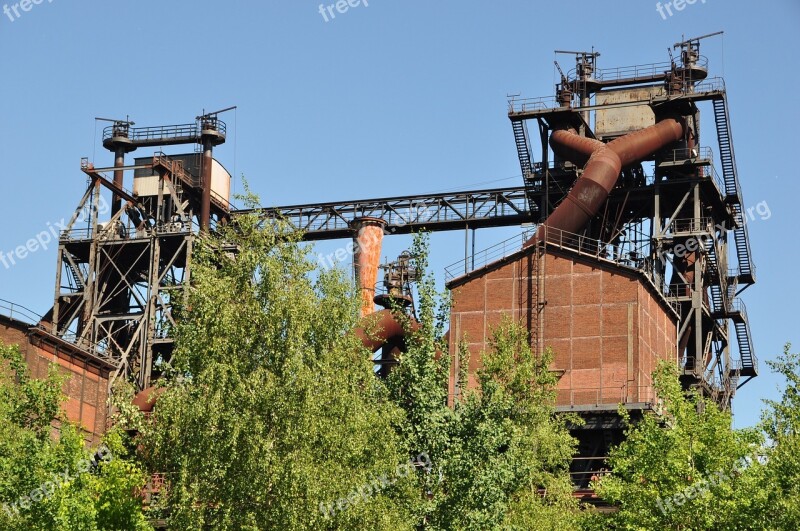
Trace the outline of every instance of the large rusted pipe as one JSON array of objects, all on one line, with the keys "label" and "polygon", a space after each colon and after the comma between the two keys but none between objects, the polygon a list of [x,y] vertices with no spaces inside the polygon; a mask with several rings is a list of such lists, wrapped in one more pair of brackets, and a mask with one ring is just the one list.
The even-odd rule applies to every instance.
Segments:
[{"label": "large rusted pipe", "polygon": [[362,302],[361,309],[361,317],[373,313],[375,306],[374,300],[375,296],[375,291],[382,247],[382,241],[386,224],[384,220],[377,218],[365,217],[354,220],[351,225],[354,239],[353,256],[354,273]]},{"label": "large rusted pipe", "polygon": [[589,154],[583,173],[565,198],[539,228],[537,232],[524,246],[528,246],[538,241],[544,240],[548,228],[574,233],[580,231],[597,214],[616,183],[622,168],[638,162],[667,145],[682,138],[685,131],[685,121],[681,118],[668,118],[642,130],[626,135],[607,144],[580,136],[570,129],[557,130],[551,136],[550,141],[555,153],[579,164]]},{"label": "large rusted pipe", "polygon": [[605,146],[605,144],[597,140],[586,137],[580,137],[573,128],[556,129],[551,135],[549,143],[556,155],[577,165],[582,167],[586,165],[591,155],[597,150]]},{"label": "large rusted pipe", "polygon": [[[392,310],[385,309],[363,317],[355,329],[354,334],[370,352],[375,352],[385,344],[394,338],[405,337],[406,331],[401,320]],[[419,323],[411,319],[409,323],[410,333],[419,329]]]}]

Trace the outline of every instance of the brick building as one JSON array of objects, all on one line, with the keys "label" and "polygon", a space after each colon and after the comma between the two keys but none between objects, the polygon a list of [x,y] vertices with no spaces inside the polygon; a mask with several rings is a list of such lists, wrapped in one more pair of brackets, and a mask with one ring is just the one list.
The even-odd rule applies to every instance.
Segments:
[{"label": "brick building", "polygon": [[[106,429],[109,372],[114,369],[110,364],[83,351],[74,345],[52,335],[28,321],[32,320],[29,313],[20,316],[18,308],[4,303],[0,307],[0,341],[6,345],[18,345],[21,353],[29,368],[32,378],[45,378],[50,364],[57,364],[61,372],[68,377],[64,384],[63,391],[67,398],[63,406],[68,419],[78,424],[83,430],[86,441],[90,443],[97,443]],[[52,423],[55,429],[59,429],[60,421],[56,420]]]}]

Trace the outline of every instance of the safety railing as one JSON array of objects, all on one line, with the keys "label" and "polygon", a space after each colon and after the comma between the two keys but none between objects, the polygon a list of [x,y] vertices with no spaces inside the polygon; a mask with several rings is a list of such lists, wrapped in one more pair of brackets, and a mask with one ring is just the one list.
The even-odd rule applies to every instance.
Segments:
[{"label": "safety railing", "polygon": [[103,129],[103,141],[111,140],[113,138],[125,138],[134,142],[142,142],[155,141],[161,139],[173,139],[182,138],[200,140],[202,130],[212,130],[217,132],[224,136],[226,135],[226,124],[222,120],[216,119],[214,120],[204,120],[201,125],[197,123],[191,124],[184,124],[135,128],[127,126],[123,127],[115,125],[109,126]]},{"label": "safety railing", "polygon": [[712,233],[714,225],[711,218],[701,218],[697,219],[693,218],[682,218],[678,219],[672,220],[669,226],[673,234],[700,233]]},{"label": "safety railing", "polygon": [[726,192],[725,191],[725,186],[723,180],[716,170],[713,164],[709,164],[700,168],[700,173],[703,178],[710,179],[712,180],[720,194],[724,197]]},{"label": "safety railing", "polygon": [[516,96],[510,96],[508,100],[509,108],[509,113],[516,113],[560,108],[561,106],[556,97],[550,96],[531,98],[519,98]]},{"label": "safety railing", "polygon": [[[594,78],[600,81],[608,82],[625,79],[635,79],[660,76],[671,70],[671,63],[667,62],[656,63],[597,69]],[[573,68],[567,75],[574,80],[576,71]]]},{"label": "safety railing", "polygon": [[557,389],[556,394],[556,405],[560,407],[603,406],[626,404],[656,404],[658,399],[655,390],[652,386],[640,385],[630,385],[626,383],[616,386],[589,388],[579,388]]},{"label": "safety railing", "polygon": [[713,150],[709,147],[696,147],[692,148],[679,148],[670,150],[663,154],[660,160],[663,163],[671,163],[698,162],[707,163],[713,160]]},{"label": "safety railing", "polygon": [[480,251],[445,268],[445,282],[448,282],[471,271],[479,269],[489,264],[506,257],[520,250],[525,242],[529,240],[535,233],[536,229],[532,228]]},{"label": "safety railing", "polygon": [[747,321],[748,319],[746,306],[740,297],[733,300],[731,306],[730,304],[731,309],[730,310],[731,314],[738,314],[742,316],[743,320]]},{"label": "safety railing", "polygon": [[35,312],[24,306],[19,305],[3,299],[0,299],[0,314],[4,315],[12,319],[25,322],[32,324],[38,323],[42,317]]},{"label": "safety railing", "polygon": [[[545,227],[547,245],[566,249],[596,259],[637,270],[641,270],[645,265],[645,249],[638,249],[628,252],[620,252],[619,246],[582,235],[575,234],[553,228]],[[467,257],[445,268],[445,281],[448,282],[460,276],[479,269],[519,251],[524,243],[530,239],[535,233],[536,229],[530,229],[519,235],[510,238]]]},{"label": "safety railing", "polygon": [[724,79],[720,77],[712,77],[694,85],[692,88],[694,93],[717,92],[722,92],[726,91]]},{"label": "safety railing", "polygon": [[[683,91],[677,94],[669,94],[664,86],[655,87],[653,91],[643,96],[639,100],[628,102],[630,104],[650,102],[654,99],[679,97],[691,95],[726,92],[724,79],[719,77],[712,77],[699,82],[686,82]],[[563,107],[556,96],[548,96],[529,98],[522,98],[518,95],[508,96],[508,110],[509,114],[559,109]],[[654,73],[653,68],[659,65],[666,65],[666,70],[670,70],[669,63],[656,63],[652,65],[642,65],[598,70],[595,79],[606,82],[615,80],[658,75],[658,71]],[[575,106],[575,110],[580,110],[581,106]],[[571,77],[574,71],[570,72]]]},{"label": "safety railing", "polygon": [[203,131],[209,130],[219,132],[222,136],[226,136],[226,124],[221,120],[217,118],[209,118],[201,118],[200,123],[200,129]]}]

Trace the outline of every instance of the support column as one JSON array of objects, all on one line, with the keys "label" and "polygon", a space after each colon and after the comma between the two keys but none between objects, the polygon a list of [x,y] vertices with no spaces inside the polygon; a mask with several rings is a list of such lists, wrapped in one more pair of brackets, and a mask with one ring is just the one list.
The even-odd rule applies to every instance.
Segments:
[{"label": "support column", "polygon": [[202,231],[208,233],[210,226],[210,213],[211,191],[211,175],[213,156],[213,149],[211,139],[207,137],[203,137],[203,154],[201,175],[202,185],[201,207],[200,218],[200,227]]}]

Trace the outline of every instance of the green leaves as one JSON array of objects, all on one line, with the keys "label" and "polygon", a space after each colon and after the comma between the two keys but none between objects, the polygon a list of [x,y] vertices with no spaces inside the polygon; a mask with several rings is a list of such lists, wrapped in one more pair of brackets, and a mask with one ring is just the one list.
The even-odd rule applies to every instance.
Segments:
[{"label": "green leaves", "polygon": [[[64,398],[60,391],[64,379],[53,366],[48,377],[41,380],[31,379],[16,347],[0,346],[0,358],[14,371],[0,370],[0,500],[3,504],[0,514],[0,528],[12,530],[100,530],[123,529],[140,530],[151,529],[142,513],[141,500],[135,493],[145,482],[145,474],[128,457],[122,433],[112,431],[107,434],[104,443],[108,449],[102,455],[111,456],[111,460],[98,460],[86,446],[80,431],[64,419],[60,407]],[[51,420],[61,417],[58,437],[51,437]]]},{"label": "green leaves", "polygon": [[613,473],[600,481],[597,488],[599,496],[620,507],[610,518],[609,524],[622,529],[676,528],[681,529],[737,529],[742,508],[751,494],[747,476],[753,472],[742,465],[759,446],[760,436],[753,430],[732,430],[730,413],[719,409],[713,402],[694,393],[681,390],[675,367],[664,362],[653,374],[657,394],[663,401],[663,411],[658,414],[647,414],[640,420],[629,425],[624,442],[611,452],[610,463]]},{"label": "green leaves", "polygon": [[401,503],[392,500],[411,483],[402,480],[330,516],[320,510],[320,504],[347,498],[354,489],[392,471],[406,459],[393,426],[399,417],[399,410],[387,401],[385,389],[373,374],[369,356],[351,332],[357,320],[358,303],[351,285],[341,271],[315,271],[310,255],[283,223],[261,227],[258,218],[245,216],[223,230],[219,237],[201,241],[194,258],[193,284],[180,321],[171,374],[142,438],[150,468],[170,478],[163,500],[174,528],[196,529],[207,525],[216,529],[360,529],[404,529],[409,519]]},{"label": "green leaves", "polygon": [[[507,319],[494,332],[491,348],[482,354],[483,367],[478,374],[478,389],[466,390],[464,374],[460,375],[462,396],[447,400],[450,373],[449,346],[443,339],[449,311],[449,297],[435,293],[433,278],[427,272],[427,235],[417,235],[413,249],[414,265],[421,275],[417,288],[419,326],[410,335],[408,350],[389,378],[390,397],[404,410],[405,418],[398,428],[410,452],[418,449],[429,452],[433,465],[432,473],[424,481],[424,499],[416,504],[417,524],[421,529],[530,529],[535,521],[549,529],[553,526],[574,527],[581,515],[573,498],[567,469],[575,447],[563,419],[554,415],[554,377],[548,370],[553,355],[537,357],[531,352],[527,331]],[[462,357],[461,367],[469,366],[465,349],[459,347],[454,354]]]}]

